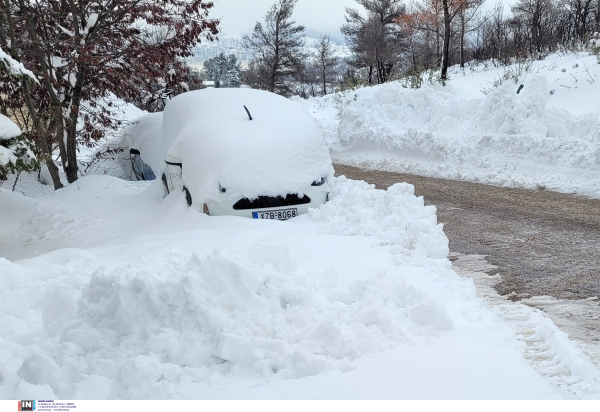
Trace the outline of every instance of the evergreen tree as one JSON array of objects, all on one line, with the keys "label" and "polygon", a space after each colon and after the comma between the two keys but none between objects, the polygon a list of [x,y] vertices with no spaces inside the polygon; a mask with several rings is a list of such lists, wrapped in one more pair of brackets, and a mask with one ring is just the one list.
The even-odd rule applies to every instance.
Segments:
[{"label": "evergreen tree", "polygon": [[210,80],[214,82],[214,88],[221,88],[240,87],[241,65],[239,64],[235,55],[226,56],[223,52],[221,54],[204,62],[204,71]]},{"label": "evergreen tree", "polygon": [[285,82],[286,78],[298,77],[304,69],[304,61],[307,57],[303,50],[304,27],[295,23],[291,18],[297,0],[278,0],[271,8],[266,15],[264,25],[258,21],[252,33],[244,36],[244,45],[254,52],[255,59],[251,62],[247,77],[247,82],[250,86],[285,95],[292,93],[289,83]]}]

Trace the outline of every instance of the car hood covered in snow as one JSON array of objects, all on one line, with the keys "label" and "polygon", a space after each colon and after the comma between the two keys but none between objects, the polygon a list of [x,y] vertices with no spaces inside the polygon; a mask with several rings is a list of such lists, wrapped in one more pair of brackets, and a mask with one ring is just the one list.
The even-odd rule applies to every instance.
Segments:
[{"label": "car hood covered in snow", "polygon": [[[163,123],[163,153],[167,162],[182,163],[183,181],[190,191],[195,203],[210,201],[222,201],[242,197],[255,198],[262,195],[280,195],[290,193],[302,193],[313,181],[334,175],[331,160],[321,132],[311,117],[300,104],[268,92],[246,89],[207,89],[183,94],[171,100],[165,109]],[[247,108],[254,119],[250,120],[243,106]],[[224,194],[219,187],[227,189]]]}]

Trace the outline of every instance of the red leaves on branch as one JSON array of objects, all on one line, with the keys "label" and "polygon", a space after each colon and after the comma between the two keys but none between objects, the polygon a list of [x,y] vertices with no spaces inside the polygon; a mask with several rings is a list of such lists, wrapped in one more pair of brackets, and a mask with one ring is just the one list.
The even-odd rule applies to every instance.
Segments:
[{"label": "red leaves on branch", "polygon": [[[77,179],[76,143],[90,144],[103,136],[104,130],[119,127],[119,120],[114,116],[116,109],[110,100],[112,95],[130,101],[140,102],[157,90],[157,86],[180,82],[186,70],[180,59],[192,55],[193,47],[203,39],[213,40],[218,33],[218,21],[207,18],[213,3],[197,0],[193,1],[181,0],[40,0],[33,2],[22,0],[0,0],[0,47],[25,64],[39,79],[41,86],[29,91],[33,101],[28,107],[31,117],[39,120],[31,128],[39,134],[44,132],[60,150],[63,165],[70,181]],[[12,101],[1,101],[0,110],[16,109],[25,105],[24,90],[19,90],[13,83],[0,79],[0,95],[8,97]]]}]

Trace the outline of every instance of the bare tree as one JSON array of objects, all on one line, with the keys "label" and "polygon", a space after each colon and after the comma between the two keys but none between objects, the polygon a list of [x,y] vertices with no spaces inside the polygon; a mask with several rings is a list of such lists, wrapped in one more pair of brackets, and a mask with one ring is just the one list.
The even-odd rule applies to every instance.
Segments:
[{"label": "bare tree", "polygon": [[563,0],[563,5],[568,13],[572,34],[577,40],[584,41],[586,36],[592,31],[596,24],[595,19],[597,15],[595,12],[594,0]]},{"label": "bare tree", "polygon": [[[478,2],[470,0],[442,0],[442,5],[444,28],[444,36],[442,52],[442,57],[441,80],[447,80],[447,71],[450,64],[450,45],[452,26],[452,22],[457,15],[464,14],[466,10],[479,4]],[[464,40],[464,35],[460,38]]]},{"label": "bare tree", "polygon": [[470,27],[470,23],[474,20],[477,15],[477,12],[484,0],[465,0],[459,10],[459,30],[460,38],[459,36],[460,48],[460,67],[465,68],[465,36],[470,32],[476,30],[476,27]]},{"label": "bare tree", "polygon": [[346,24],[340,28],[354,54],[352,64],[358,68],[367,68],[368,72],[369,84],[373,83],[372,74],[375,69],[378,83],[383,83],[388,80],[392,69],[397,63],[401,40],[401,33],[396,22],[399,17],[405,13],[405,6],[398,0],[355,0],[368,12],[365,18],[360,11],[350,8],[346,8]]},{"label": "bare tree", "polygon": [[244,46],[252,50],[255,57],[250,67],[251,71],[247,72],[246,81],[250,86],[263,89],[285,95],[290,94],[291,90],[284,80],[300,74],[303,69],[303,62],[307,57],[302,48],[304,44],[305,28],[291,19],[297,0],[277,0],[275,4],[271,7],[265,16],[265,23],[257,22],[252,33],[243,37]]},{"label": "bare tree", "polygon": [[550,42],[551,38],[553,10],[555,6],[552,0],[519,0],[512,8],[515,17],[520,18],[528,29],[528,34],[529,52],[534,52],[539,56]]},{"label": "bare tree", "polygon": [[334,48],[334,44],[328,35],[324,35],[319,40],[317,44],[316,55],[316,59],[318,64],[322,86],[322,91],[323,95],[327,95],[327,84],[331,82],[331,77],[335,74],[335,70],[338,64]]}]

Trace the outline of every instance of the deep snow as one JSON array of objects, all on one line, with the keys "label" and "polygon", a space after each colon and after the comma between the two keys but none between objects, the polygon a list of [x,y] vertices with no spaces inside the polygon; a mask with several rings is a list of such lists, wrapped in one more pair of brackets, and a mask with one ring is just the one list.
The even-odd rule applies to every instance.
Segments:
[{"label": "deep snow", "polygon": [[[517,83],[510,79],[498,87],[492,87],[493,81],[501,77],[509,70],[518,71],[518,64],[509,68],[481,65],[466,69],[452,68],[447,86],[426,83],[419,89],[408,89],[398,82],[308,100],[294,99],[307,108],[321,127],[332,152],[334,162],[377,169],[500,185],[553,190],[600,197],[600,90],[600,66],[594,57],[585,52],[562,56],[552,56],[532,63],[531,72],[522,72]],[[523,84],[525,88],[517,95],[518,85]]]},{"label": "deep snow", "polygon": [[[458,276],[447,258],[449,244],[432,206],[426,206],[411,185],[399,183],[385,191],[341,177],[335,179],[331,201],[306,215],[283,222],[207,216],[187,206],[182,193],[172,193],[164,201],[161,183],[123,181],[106,173],[128,178],[127,153],[92,165],[89,175],[56,193],[25,174],[16,189],[28,196],[0,189],[0,399],[69,398],[73,399],[162,398],[272,399],[327,398],[399,399],[474,398],[600,398],[600,378],[597,366],[542,311],[517,303],[482,300],[472,279]],[[352,92],[334,101],[332,96],[302,102],[318,122],[337,161],[362,163],[372,167],[407,168],[418,173],[518,186],[546,185],[553,189],[594,195],[598,133],[596,105],[561,112],[563,103],[588,98],[599,83],[570,94],[569,89],[546,93],[553,80],[530,76],[518,97],[513,83],[483,96],[480,85],[502,71],[492,69],[455,76],[446,88],[426,86],[414,92],[394,84]],[[107,144],[121,145],[127,140],[144,153],[146,138],[155,133],[161,120],[155,114],[124,130]],[[573,57],[556,58],[558,70],[547,70],[567,82]],[[144,114],[124,109],[123,116]],[[147,162],[161,164],[149,154]]]},{"label": "deep snow", "polygon": [[572,342],[536,310],[524,307],[519,316],[529,312],[536,342],[548,346],[542,359],[529,359],[526,344],[505,314],[494,312],[477,294],[472,280],[458,277],[448,260],[448,241],[436,219],[436,207],[425,206],[410,184],[398,184],[384,191],[342,177],[336,178],[331,201],[308,214],[285,222],[207,216],[186,205],[182,193],[172,194],[163,201],[161,183],[127,182],[108,176],[87,176],[48,199],[34,199],[0,189],[0,257],[0,398],[394,398],[598,398],[598,371]]}]

